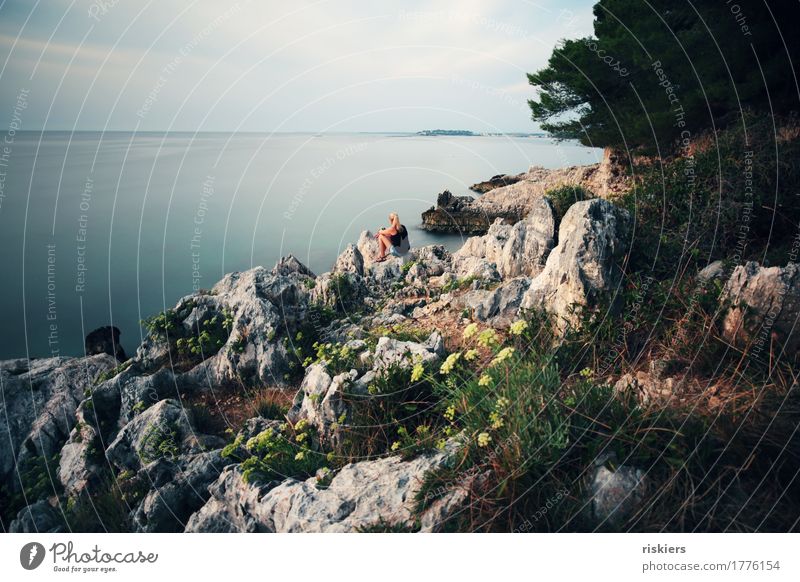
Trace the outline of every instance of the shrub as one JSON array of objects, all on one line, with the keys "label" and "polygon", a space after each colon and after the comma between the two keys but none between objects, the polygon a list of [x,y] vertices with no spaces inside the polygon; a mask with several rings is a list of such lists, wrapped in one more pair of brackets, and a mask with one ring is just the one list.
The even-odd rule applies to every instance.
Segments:
[{"label": "shrub", "polygon": [[170,460],[176,459],[180,452],[180,443],[181,441],[177,425],[173,423],[163,424],[154,424],[148,427],[142,442],[141,449],[141,457],[143,462],[147,463],[164,458]]},{"label": "shrub", "polygon": [[545,196],[549,198],[553,206],[554,213],[556,220],[556,225],[560,222],[566,212],[574,203],[593,198],[593,194],[580,185],[562,185],[546,191]]},{"label": "shrub", "polygon": [[287,402],[287,395],[283,391],[275,389],[263,389],[255,395],[252,401],[252,410],[254,415],[268,419],[283,420],[289,409],[289,402]]},{"label": "shrub", "polygon": [[270,428],[244,442],[241,435],[232,443],[223,449],[222,457],[236,457],[244,445],[245,457],[241,464],[244,479],[249,482],[263,483],[273,480],[282,480],[290,477],[303,479],[314,475],[327,461],[326,456],[312,448],[315,438],[314,429],[303,419],[293,426],[285,422],[279,430]]}]

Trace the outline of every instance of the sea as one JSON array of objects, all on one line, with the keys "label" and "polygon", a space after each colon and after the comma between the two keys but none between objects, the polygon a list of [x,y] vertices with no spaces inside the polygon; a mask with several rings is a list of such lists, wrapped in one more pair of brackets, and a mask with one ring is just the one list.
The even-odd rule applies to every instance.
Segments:
[{"label": "sea", "polygon": [[602,151],[543,137],[480,136],[427,136],[397,133],[191,133],[67,132],[18,132],[7,140],[0,159],[0,359],[82,355],[85,334],[98,327],[112,324],[122,330],[121,344],[131,355],[143,337],[142,319],[173,306],[184,295],[213,286],[224,274],[260,265],[272,267],[280,257],[292,254],[318,274],[330,270],[338,254],[364,230],[387,226],[389,212],[396,211],[409,230],[411,245],[443,244],[454,251],[464,242],[461,236],[429,233],[420,229],[421,213],[435,204],[437,194],[445,189],[459,195],[473,195],[468,186],[497,174],[520,173],[533,165],[551,168],[599,162]]}]

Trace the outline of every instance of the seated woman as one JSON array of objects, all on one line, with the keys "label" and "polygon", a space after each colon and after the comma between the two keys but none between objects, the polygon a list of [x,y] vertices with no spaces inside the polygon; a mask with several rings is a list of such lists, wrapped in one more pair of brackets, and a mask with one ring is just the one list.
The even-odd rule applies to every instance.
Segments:
[{"label": "seated woman", "polygon": [[390,225],[388,228],[379,230],[375,236],[379,243],[379,254],[375,261],[382,262],[386,260],[386,252],[391,247],[396,247],[400,246],[402,240],[401,233],[403,229],[398,217],[397,213],[392,212],[389,216]]}]

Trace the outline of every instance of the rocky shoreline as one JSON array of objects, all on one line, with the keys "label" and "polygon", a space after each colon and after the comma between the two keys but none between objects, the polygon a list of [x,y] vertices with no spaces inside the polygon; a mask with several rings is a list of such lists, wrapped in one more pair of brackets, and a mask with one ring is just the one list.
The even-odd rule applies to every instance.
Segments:
[{"label": "rocky shoreline", "polygon": [[[88,496],[113,489],[123,518],[133,531],[235,532],[373,531],[376,527],[438,532],[466,504],[472,485],[463,478],[421,509],[418,502],[427,474],[449,466],[461,449],[463,435],[454,434],[438,447],[403,455],[382,449],[336,466],[335,458],[353,437],[345,428],[358,424],[356,403],[381,399],[375,386],[396,370],[438,367],[448,359],[454,339],[469,322],[504,334],[530,310],[542,310],[554,319],[558,335],[579,327],[597,305],[610,305],[619,313],[624,260],[631,247],[632,218],[611,201],[624,182],[607,156],[603,164],[557,170],[532,169],[511,184],[495,176],[477,201],[442,195],[426,226],[478,233],[454,254],[437,245],[413,249],[408,258],[375,263],[376,242],[368,230],[344,250],[330,272],[316,275],[290,255],[270,269],[260,267],[227,275],[209,291],[183,297],[173,308],[148,320],[149,336],[123,364],[107,352],[76,358],[0,361],[1,410],[0,431],[7,440],[0,452],[4,530],[15,532],[69,531],[64,515]],[[726,339],[733,345],[749,345],[759,330],[758,322],[780,301],[773,332],[787,339],[800,309],[800,272],[795,264],[768,268],[749,262],[726,277],[720,264],[703,276],[720,279],[732,306],[725,317]],[[644,480],[641,471],[623,464],[610,469],[600,462],[585,478],[589,519],[599,524],[636,507]],[[197,404],[265,388],[272,399],[282,394],[291,404],[279,415],[240,412],[240,424]],[[613,378],[619,391],[633,390],[643,402],[677,386],[681,376],[654,374]],[[560,218],[544,192],[563,183],[589,186],[599,197],[574,203]],[[289,441],[292,445],[294,475],[277,463]],[[309,457],[326,455],[332,468],[303,465]],[[397,329],[414,329],[418,336],[397,338]],[[119,335],[113,335],[111,351],[120,357]]]},{"label": "rocky shoreline", "polygon": [[447,232],[471,235],[485,233],[498,218],[507,224],[515,224],[531,212],[535,203],[549,191],[563,187],[582,188],[600,197],[610,199],[628,189],[630,184],[622,158],[608,147],[604,152],[602,161],[598,164],[552,169],[534,166],[524,173],[515,175],[496,175],[489,180],[472,185],[470,189],[483,195],[476,198],[469,196],[455,196],[447,190],[438,195],[436,205],[422,213],[421,228],[436,232]]}]

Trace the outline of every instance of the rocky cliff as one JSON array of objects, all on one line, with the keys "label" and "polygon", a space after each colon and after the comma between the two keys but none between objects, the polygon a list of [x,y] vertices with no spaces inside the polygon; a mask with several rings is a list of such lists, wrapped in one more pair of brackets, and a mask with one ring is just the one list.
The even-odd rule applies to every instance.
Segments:
[{"label": "rocky cliff", "polygon": [[[515,184],[494,188],[477,201],[442,200],[442,205],[486,209],[486,233],[471,238],[453,255],[437,245],[412,250],[409,258],[375,263],[375,240],[368,231],[343,251],[330,272],[316,275],[290,255],[273,267],[228,274],[209,291],[183,297],[173,308],[147,320],[148,336],[124,364],[106,353],[82,357],[0,362],[0,414],[3,529],[17,532],[118,529],[127,531],[252,532],[441,531],[476,510],[475,490],[485,491],[504,457],[519,449],[526,427],[512,424],[509,403],[489,389],[497,367],[544,336],[538,332],[515,344],[533,324],[531,312],[553,319],[551,345],[565,345],[588,321],[618,313],[623,303],[623,272],[632,234],[630,213],[601,198],[574,203],[560,221],[543,192],[561,179],[587,183],[600,169],[592,167],[552,172],[536,169]],[[796,350],[791,334],[800,288],[796,265],[767,269],[751,264],[736,269],[725,284],[725,335],[740,346],[758,341],[759,323],[769,314],[775,338]],[[634,462],[595,452],[568,495],[580,508],[582,529],[618,524],[638,510],[649,482]],[[490,426],[470,434],[468,422],[457,424],[458,400],[448,405],[449,371],[483,358],[484,372],[468,385],[494,399],[487,413]],[[613,379],[618,394],[659,382],[648,394],[677,391],[682,381],[662,383],[663,372]],[[489,461],[457,472],[476,451],[486,451]],[[115,508],[96,519],[88,516],[87,505]],[[532,420],[542,413],[524,406],[518,417]],[[110,351],[119,354],[117,333]],[[540,381],[526,378],[525,387]]]}]

